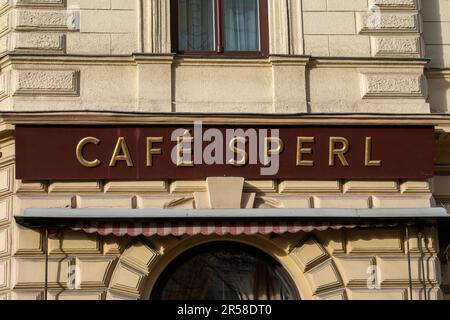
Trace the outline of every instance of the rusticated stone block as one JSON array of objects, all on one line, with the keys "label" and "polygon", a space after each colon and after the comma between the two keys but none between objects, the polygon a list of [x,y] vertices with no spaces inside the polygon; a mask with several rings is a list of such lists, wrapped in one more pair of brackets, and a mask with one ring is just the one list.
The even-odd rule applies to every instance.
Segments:
[{"label": "rusticated stone block", "polygon": [[23,51],[63,51],[65,47],[65,35],[49,33],[15,33],[13,36],[13,49]]},{"label": "rusticated stone block", "polygon": [[[406,256],[382,256],[377,258],[377,264],[380,268],[380,279],[381,285],[396,285],[407,286],[409,282],[408,269],[408,260]],[[439,261],[436,256],[429,256],[424,258],[423,263],[426,271],[425,274],[426,279],[423,279],[422,270],[422,262],[420,256],[411,256],[411,273],[412,283],[415,285],[421,285],[424,283],[436,285],[440,282],[441,278]]]},{"label": "rusticated stone block", "polygon": [[97,235],[98,234],[88,234],[83,232],[69,231],[65,231],[61,236],[55,239],[51,238],[49,240],[49,252],[52,254],[92,254],[101,253],[102,248],[101,245],[101,241]]},{"label": "rusticated stone block", "polygon": [[7,229],[0,229],[0,258],[3,257],[8,256],[10,253],[10,242],[11,244],[10,235],[10,229],[6,228]]},{"label": "rusticated stone block", "polygon": [[42,254],[43,252],[42,233],[40,229],[32,229],[22,226],[18,224],[15,224],[13,230],[13,253],[15,256],[24,255],[31,255]]},{"label": "rusticated stone block", "polygon": [[379,14],[375,13],[359,13],[357,17],[358,30],[360,34],[371,33],[416,33],[420,32],[419,18],[417,14],[413,13],[383,13]]},{"label": "rusticated stone block", "polygon": [[44,30],[55,31],[59,30],[63,31],[68,30],[74,30],[78,29],[77,22],[77,16],[74,12],[70,11],[62,10],[15,10],[15,28],[18,30]]},{"label": "rusticated stone block", "polygon": [[123,263],[119,262],[116,267],[112,278],[111,283],[110,290],[117,291],[122,294],[135,296],[137,298],[139,297],[145,278],[145,274]]},{"label": "rusticated stone block", "polygon": [[158,255],[156,251],[149,247],[141,241],[136,241],[133,245],[128,248],[123,254],[121,258],[122,261],[145,273],[148,273],[149,268],[153,262],[157,259]]},{"label": "rusticated stone block", "polygon": [[403,237],[400,229],[374,229],[360,228],[362,229],[347,230],[347,249],[349,253],[369,253],[371,254],[379,252],[396,253],[403,253]]},{"label": "rusticated stone block", "polygon": [[363,98],[390,98],[395,97],[418,98],[424,98],[424,93],[423,78],[421,74],[395,73],[367,73],[362,75],[362,94]]},{"label": "rusticated stone block", "polygon": [[316,265],[324,261],[328,258],[328,255],[321,245],[320,245],[312,238],[311,238],[303,244],[298,248],[292,251],[291,255],[294,259],[298,261],[304,271],[310,269]]},{"label": "rusticated stone block", "polygon": [[107,287],[111,271],[115,257],[105,257],[99,256],[97,257],[79,257],[78,261],[80,269],[80,273],[81,277],[80,282],[82,288]]},{"label": "rusticated stone block", "polygon": [[341,273],[341,275],[346,286],[355,286],[353,285],[362,286],[367,286],[369,278],[371,277],[371,269],[375,264],[375,258],[370,256],[368,257],[352,257],[348,257],[336,258],[335,261]]},{"label": "rusticated stone block", "polygon": [[310,283],[312,289],[315,294],[326,291],[336,289],[342,286],[342,282],[338,271],[336,267],[332,261],[328,260],[327,262],[320,264],[307,272],[306,276]]},{"label": "rusticated stone block", "polygon": [[0,200],[0,226],[9,224],[10,220],[11,220],[12,202],[10,198],[7,198]]},{"label": "rusticated stone block", "polygon": [[421,46],[421,38],[416,36],[399,37],[385,36],[377,36],[372,38],[372,52],[373,56],[379,57],[390,56],[403,56],[420,57],[422,53]]},{"label": "rusticated stone block", "polygon": [[16,95],[52,96],[77,96],[79,93],[79,71],[71,70],[13,70],[13,94]]}]

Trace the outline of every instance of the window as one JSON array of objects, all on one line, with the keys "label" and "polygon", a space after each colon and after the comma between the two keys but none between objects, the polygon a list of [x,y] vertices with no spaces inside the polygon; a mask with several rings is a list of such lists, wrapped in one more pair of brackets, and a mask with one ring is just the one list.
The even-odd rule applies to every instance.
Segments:
[{"label": "window", "polygon": [[162,300],[296,300],[300,298],[292,280],[284,268],[276,261],[264,253],[248,246],[227,242],[217,242],[192,249],[181,255],[170,264],[157,281],[150,299]]},{"label": "window", "polygon": [[264,55],[268,53],[268,43],[267,0],[172,0],[172,27],[173,51],[183,54],[206,54],[215,55],[223,54]]}]

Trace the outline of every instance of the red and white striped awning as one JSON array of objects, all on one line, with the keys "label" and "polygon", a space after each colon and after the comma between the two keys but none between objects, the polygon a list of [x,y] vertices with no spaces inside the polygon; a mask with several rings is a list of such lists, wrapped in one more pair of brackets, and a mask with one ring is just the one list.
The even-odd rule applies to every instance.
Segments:
[{"label": "red and white striped awning", "polygon": [[219,235],[233,235],[278,234],[304,232],[323,231],[330,229],[338,230],[344,228],[350,229],[363,226],[358,224],[319,223],[309,223],[296,221],[244,222],[181,222],[140,223],[128,222],[107,222],[103,223],[99,222],[79,223],[70,226],[70,229],[77,231],[81,230],[90,234],[97,233],[103,236],[110,235],[122,236],[126,235],[133,236],[144,236],[148,237],[156,235],[163,236],[171,235],[175,236],[190,235],[210,235],[214,234]]}]

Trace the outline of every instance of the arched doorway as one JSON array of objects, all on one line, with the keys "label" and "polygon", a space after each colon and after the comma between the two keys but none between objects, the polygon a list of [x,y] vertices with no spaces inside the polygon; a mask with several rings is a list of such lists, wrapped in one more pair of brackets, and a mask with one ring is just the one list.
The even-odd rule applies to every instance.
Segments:
[{"label": "arched doorway", "polygon": [[178,256],[163,272],[155,284],[150,298],[156,300],[162,299],[167,300],[299,300],[300,296],[293,281],[285,269],[274,259],[260,250],[246,245],[232,242],[213,242],[195,247]]}]

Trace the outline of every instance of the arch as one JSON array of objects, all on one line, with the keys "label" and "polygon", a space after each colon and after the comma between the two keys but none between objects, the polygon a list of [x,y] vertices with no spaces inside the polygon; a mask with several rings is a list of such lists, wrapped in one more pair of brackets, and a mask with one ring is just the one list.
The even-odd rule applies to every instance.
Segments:
[{"label": "arch", "polygon": [[[288,250],[282,245],[282,241],[276,241],[278,237],[272,238],[263,235],[251,236],[220,236],[216,235],[204,236],[200,235],[187,237],[180,239],[163,239],[149,238],[144,241],[139,239],[131,243],[124,251],[119,258],[112,273],[108,294],[108,298],[131,299],[149,299],[156,282],[166,268],[181,254],[198,246],[216,242],[233,242],[243,244],[262,251],[279,263],[286,271],[292,280],[302,300],[307,300],[321,298],[346,298],[345,291],[338,268],[324,246],[312,235],[305,236],[299,234],[300,244]],[[157,250],[158,244],[162,244],[164,248]]]},{"label": "arch", "polygon": [[[194,298],[204,294],[210,298],[211,294],[222,297],[226,296],[235,299],[239,296],[245,300],[251,297],[258,299],[281,299],[296,300],[300,298],[296,285],[283,266],[263,251],[251,246],[236,242],[224,241],[218,241],[196,246],[184,252],[172,261],[156,281],[152,291],[150,297],[157,300],[178,297],[184,299],[189,296]],[[237,269],[241,269],[243,273],[237,275]],[[260,281],[254,282],[256,276]],[[242,268],[236,268],[239,263]],[[265,283],[264,278],[270,281]]]}]

